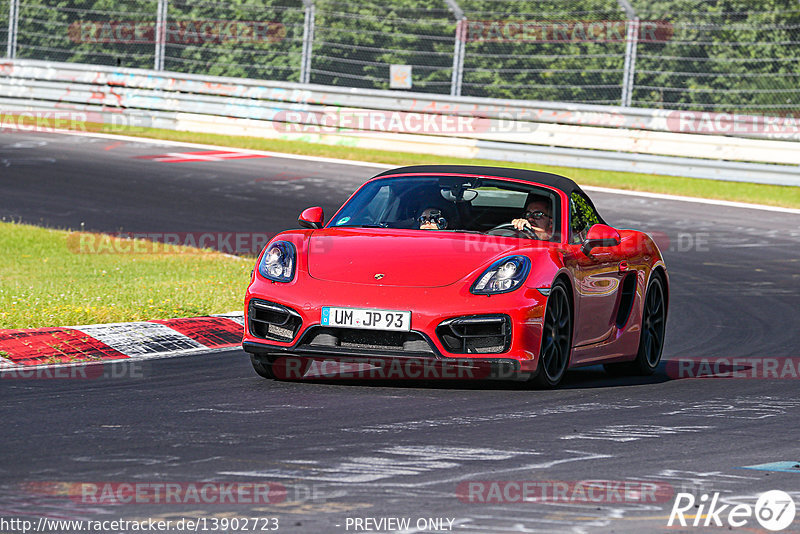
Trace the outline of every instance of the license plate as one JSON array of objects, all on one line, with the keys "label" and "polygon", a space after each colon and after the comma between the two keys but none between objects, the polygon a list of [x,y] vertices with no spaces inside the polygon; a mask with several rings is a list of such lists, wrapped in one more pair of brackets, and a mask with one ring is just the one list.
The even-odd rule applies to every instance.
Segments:
[{"label": "license plate", "polygon": [[321,326],[338,326],[352,328],[404,331],[410,331],[411,315],[410,311],[383,310],[335,307],[322,307]]}]

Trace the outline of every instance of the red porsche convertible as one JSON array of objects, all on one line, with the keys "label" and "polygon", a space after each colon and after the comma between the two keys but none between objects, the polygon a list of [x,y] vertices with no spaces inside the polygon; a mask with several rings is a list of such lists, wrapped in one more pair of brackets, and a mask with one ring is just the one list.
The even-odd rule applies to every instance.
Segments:
[{"label": "red porsche convertible", "polygon": [[[527,379],[542,387],[556,387],[568,368],[601,364],[611,373],[652,374],[661,360],[669,295],[667,271],[659,249],[647,233],[613,228],[606,224],[587,195],[572,180],[554,174],[517,169],[471,166],[434,165],[405,167],[381,173],[363,184],[325,225],[322,208],[308,208],[299,216],[300,229],[280,233],[263,249],[246,292],[244,350],[249,353],[256,373],[268,378],[302,378],[314,362],[379,362],[448,363],[462,368],[511,370],[514,378]],[[293,375],[287,372],[286,361],[294,362]]]}]

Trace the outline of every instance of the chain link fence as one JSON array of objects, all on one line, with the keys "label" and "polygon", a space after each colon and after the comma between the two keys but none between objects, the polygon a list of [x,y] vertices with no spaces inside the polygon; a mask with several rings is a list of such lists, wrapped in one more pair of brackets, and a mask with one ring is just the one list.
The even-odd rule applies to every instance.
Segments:
[{"label": "chain link fence", "polygon": [[0,2],[0,47],[2,47],[3,52],[6,56],[10,55],[10,50],[7,49],[10,3]]},{"label": "chain link fence", "polygon": [[[155,25],[157,0],[128,0],[124,2],[101,1],[91,2],[77,2],[38,0],[17,0],[19,5],[19,17],[16,35],[16,57],[63,62],[78,62],[103,65],[112,65],[146,68],[153,68],[154,47],[143,37],[137,39],[133,29]],[[130,38],[125,40],[117,38],[110,28],[131,28]]]},{"label": "chain link fence", "polygon": [[413,89],[417,91],[450,94],[456,22],[443,0],[425,0],[377,3],[352,2],[345,0],[319,0],[316,4],[316,23],[311,69],[311,82],[332,85],[385,89],[390,87],[390,64],[411,66]]},{"label": "chain link fence", "polygon": [[632,102],[633,106],[718,110],[732,109],[756,112],[800,111],[800,0],[754,2],[737,0],[707,3],[696,0],[681,0],[662,3],[634,0],[634,5],[641,18],[664,21],[670,25],[671,35],[665,42],[639,42]]},{"label": "chain link fence", "polygon": [[767,114],[800,112],[800,0],[413,0],[237,0],[229,2],[177,0],[0,0],[0,34],[7,56],[228,76],[375,89],[406,88],[425,93],[711,111],[742,111]]},{"label": "chain link fence", "polygon": [[254,2],[208,2],[185,0],[170,0],[168,5],[164,59],[164,69],[179,72],[278,80],[300,82],[300,68],[304,29],[304,9],[302,3]]},{"label": "chain link fence", "polygon": [[619,105],[623,89],[626,27],[625,14],[620,5],[613,0],[571,2],[543,1],[512,2],[467,0],[461,3],[467,17],[464,70],[462,94],[471,96],[505,98],[531,98],[543,100]]}]

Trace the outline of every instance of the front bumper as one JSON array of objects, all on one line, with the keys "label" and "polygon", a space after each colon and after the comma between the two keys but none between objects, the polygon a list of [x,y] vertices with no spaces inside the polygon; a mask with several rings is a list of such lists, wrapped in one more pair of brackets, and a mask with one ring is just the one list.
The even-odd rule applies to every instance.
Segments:
[{"label": "front bumper", "polygon": [[[546,297],[534,288],[524,287],[510,293],[488,296],[470,295],[467,285],[429,288],[405,287],[320,281],[298,271],[295,281],[287,284],[274,283],[255,276],[246,293],[244,350],[252,354],[292,355],[305,358],[322,358],[338,360],[357,358],[384,360],[400,359],[458,361],[470,366],[483,362],[489,365],[513,366],[520,373],[536,372],[541,343],[542,323]],[[334,332],[320,324],[322,306],[403,310],[411,310],[411,333],[391,343],[375,344],[366,333],[360,343],[349,338],[359,333]],[[273,329],[278,335],[268,332],[252,309],[263,305],[286,308],[291,319],[283,330]],[[463,344],[460,335],[491,333],[499,326],[500,317],[508,328],[492,340]],[[386,338],[397,338],[396,333],[386,332]]]},{"label": "front bumper", "polygon": [[437,358],[412,356],[408,354],[396,354],[360,353],[350,354],[309,350],[276,350],[272,347],[257,343],[245,342],[244,349],[255,357],[268,361],[276,377],[289,380],[308,379],[329,379],[346,380],[350,379],[387,380],[446,380],[450,379],[465,380],[525,380],[531,376],[532,371],[524,370],[519,360],[503,358]]}]

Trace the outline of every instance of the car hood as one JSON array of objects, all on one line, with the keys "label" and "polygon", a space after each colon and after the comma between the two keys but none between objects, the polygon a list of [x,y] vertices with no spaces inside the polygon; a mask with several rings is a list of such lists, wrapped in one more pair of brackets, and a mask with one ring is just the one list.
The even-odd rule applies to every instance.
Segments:
[{"label": "car hood", "polygon": [[413,287],[439,287],[453,284],[483,266],[490,260],[513,250],[519,250],[519,240],[474,234],[431,231],[349,228],[335,228],[315,231],[309,239],[307,251],[307,262],[309,274],[314,278],[327,281]]}]

